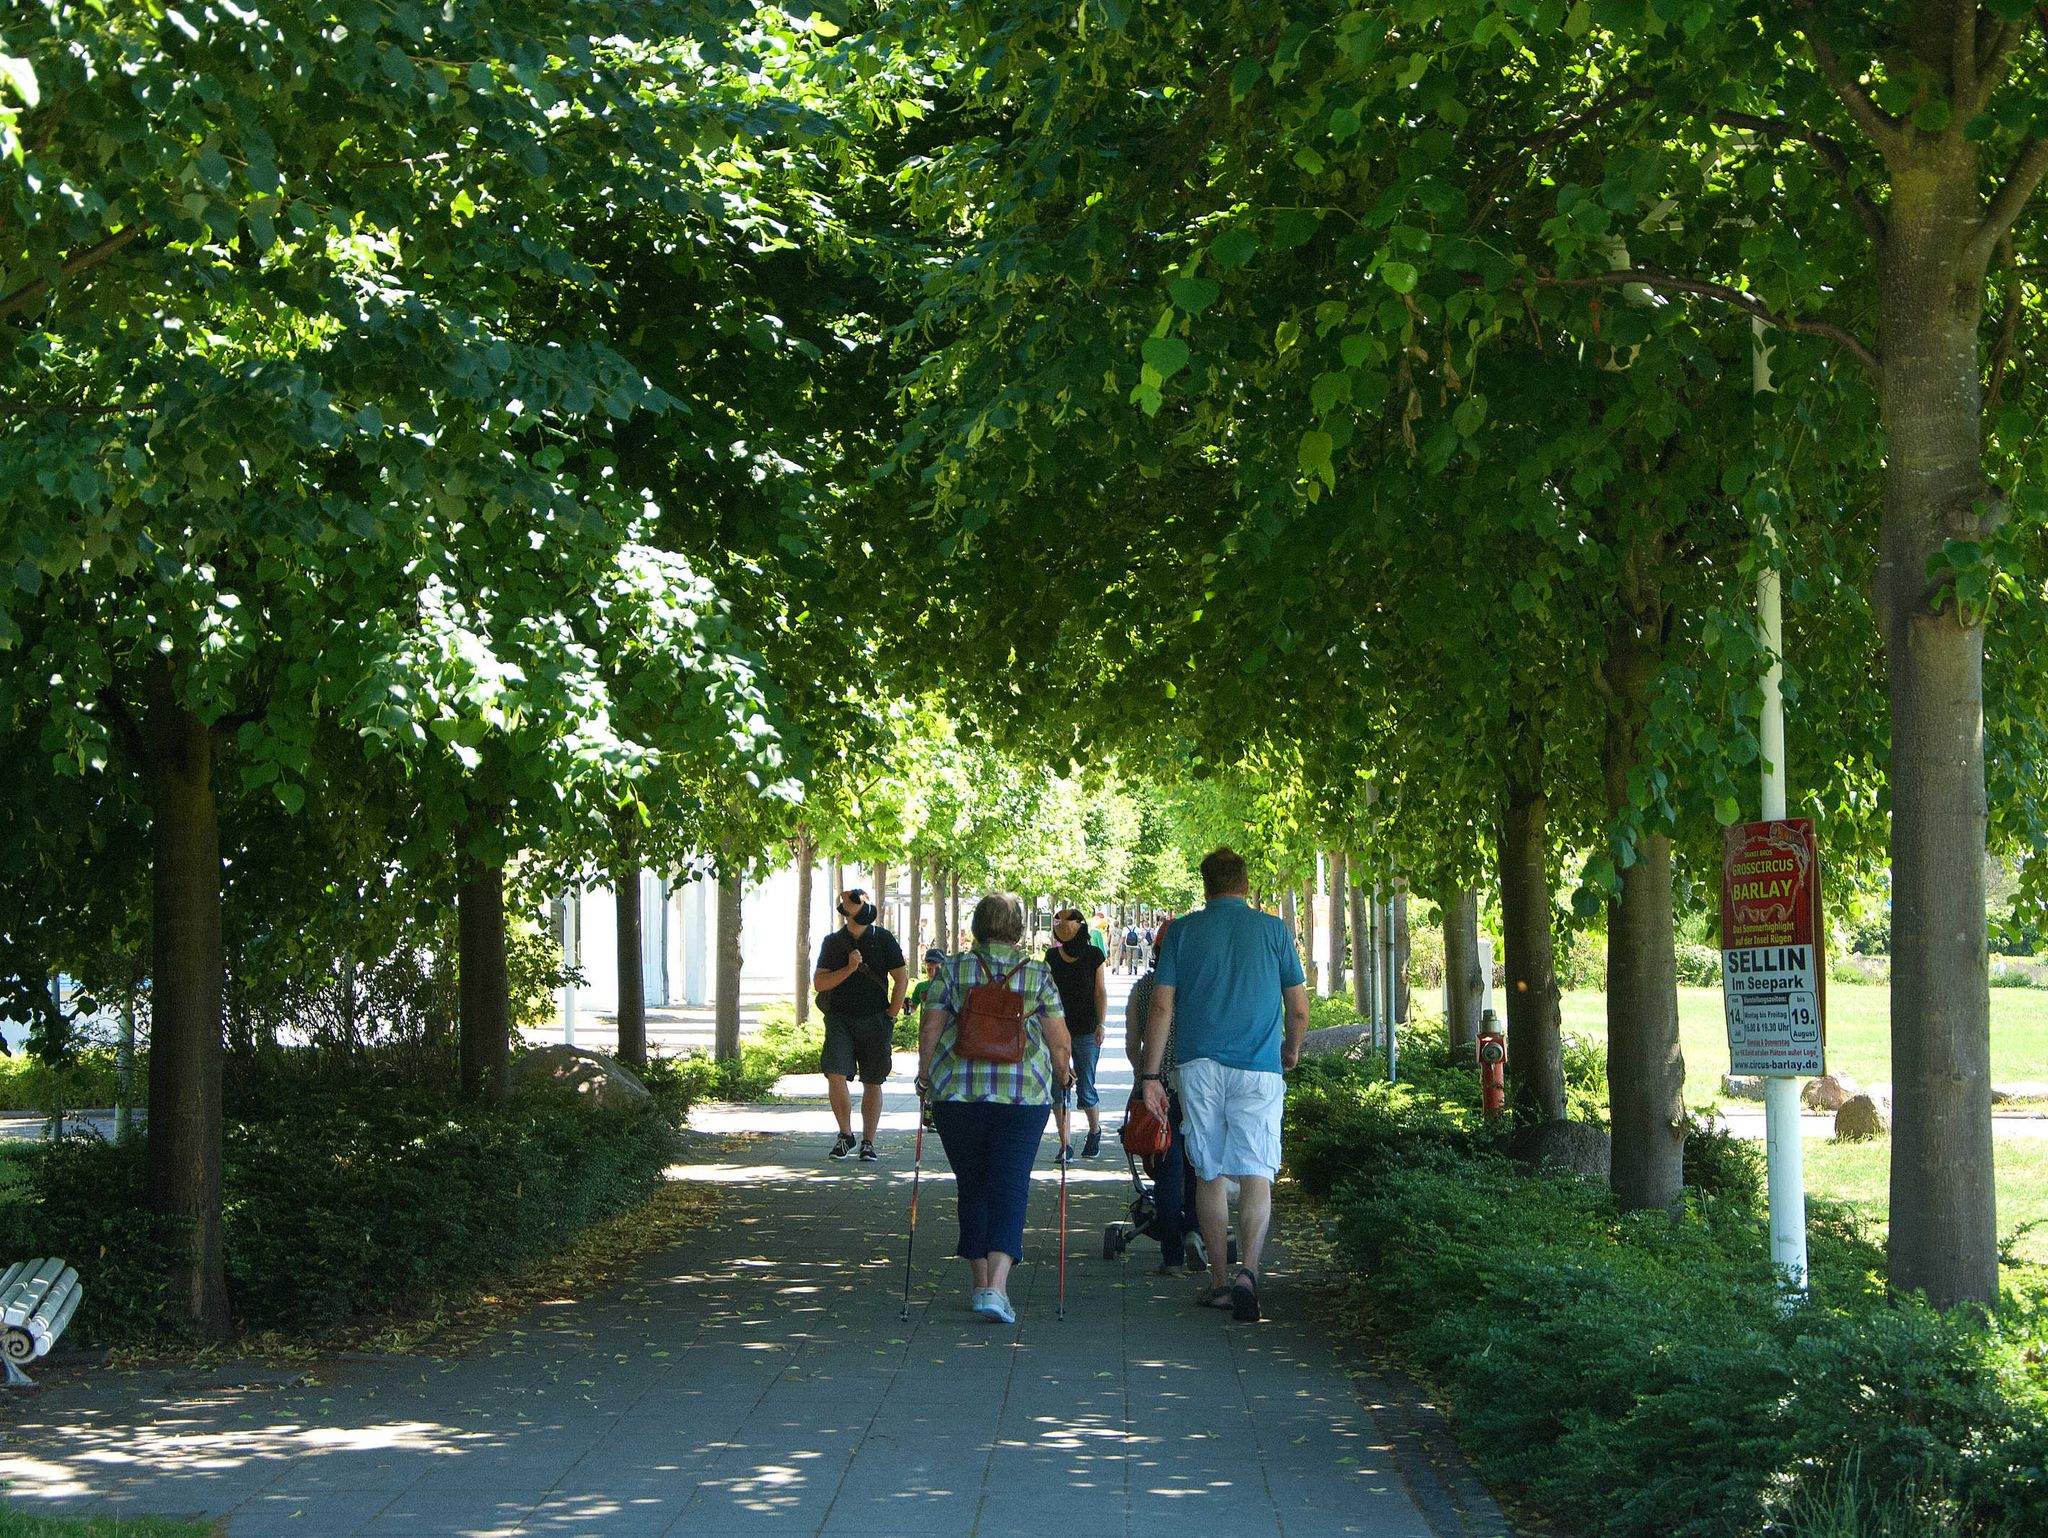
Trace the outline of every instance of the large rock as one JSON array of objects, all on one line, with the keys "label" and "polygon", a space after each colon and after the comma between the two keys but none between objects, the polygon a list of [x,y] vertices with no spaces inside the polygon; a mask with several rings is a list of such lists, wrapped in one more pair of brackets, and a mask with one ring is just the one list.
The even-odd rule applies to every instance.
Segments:
[{"label": "large rock", "polygon": [[1308,1031],[1304,1036],[1301,1054],[1304,1058],[1326,1056],[1356,1056],[1370,1044],[1370,1027],[1361,1023],[1321,1028]]},{"label": "large rock", "polygon": [[1839,1111],[1846,1102],[1863,1092],[1854,1079],[1844,1074],[1833,1073],[1810,1080],[1802,1089],[1801,1100],[1805,1107],[1811,1110],[1831,1113]]},{"label": "large rock", "polygon": [[1994,1084],[1991,1093],[1992,1104],[2007,1104],[2048,1099],[2048,1082],[2038,1081],[2019,1081],[2000,1085]]},{"label": "large rock", "polygon": [[513,1066],[513,1080],[515,1091],[544,1086],[566,1087],[605,1108],[629,1108],[652,1099],[645,1085],[628,1069],[608,1056],[585,1049],[555,1043],[526,1052]]},{"label": "large rock", "polygon": [[1724,1074],[1721,1080],[1722,1094],[1735,1098],[1760,1101],[1765,1098],[1765,1080],[1762,1076]]},{"label": "large rock", "polygon": [[1606,1186],[1611,1176],[1611,1140],[1608,1134],[1591,1125],[1564,1120],[1555,1120],[1519,1129],[1509,1141],[1509,1156],[1527,1166],[1533,1172],[1566,1171]]},{"label": "large rock", "polygon": [[1859,1094],[1848,1099],[1836,1112],[1835,1135],[1838,1139],[1858,1140],[1890,1135],[1891,1127],[1889,1102],[1877,1099],[1869,1094]]}]

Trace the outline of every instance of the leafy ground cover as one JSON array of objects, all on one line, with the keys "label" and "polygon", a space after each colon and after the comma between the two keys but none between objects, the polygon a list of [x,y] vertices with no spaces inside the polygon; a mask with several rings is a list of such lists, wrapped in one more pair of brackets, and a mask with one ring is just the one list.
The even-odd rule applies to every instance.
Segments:
[{"label": "leafy ground cover", "polygon": [[1842,1207],[1816,1208],[1811,1297],[1785,1309],[1770,1265],[1754,1155],[1725,1137],[1700,1139],[1681,1215],[1617,1213],[1607,1192],[1569,1177],[1533,1178],[1519,1172],[1478,1117],[1471,1073],[1419,1041],[1406,1058],[1407,1083],[1386,1086],[1378,1062],[1317,1061],[1305,1066],[1289,1090],[1289,1168],[1331,1219],[1331,1232],[1354,1285],[1346,1308],[1356,1329],[1394,1345],[1438,1390],[1479,1466],[1538,1516],[1588,1538],[1835,1538],[1842,1533],[1993,1538],[2048,1530],[2048,1371],[2048,1273],[2012,1270],[1999,1316],[1942,1315],[1884,1292],[1881,1253]]},{"label": "leafy ground cover", "polygon": [[[229,1121],[224,1150],[225,1261],[238,1326],[312,1339],[385,1315],[427,1315],[499,1278],[517,1275],[592,1226],[647,1199],[677,1156],[678,1096],[635,1110],[601,1110],[568,1093],[528,1092],[501,1110],[456,1107],[392,1084],[360,1081],[346,1084],[274,1083]],[[142,1141],[118,1146],[83,1137],[9,1152],[0,1164],[12,1177],[0,1191],[0,1255],[58,1254],[80,1266],[87,1293],[70,1335],[80,1344],[145,1345],[179,1338],[178,1314],[166,1290],[165,1233],[146,1212]]]},{"label": "leafy ground cover", "polygon": [[208,1538],[217,1531],[218,1525],[204,1520],[149,1517],[108,1518],[77,1518],[42,1516],[0,1506],[0,1538]]}]

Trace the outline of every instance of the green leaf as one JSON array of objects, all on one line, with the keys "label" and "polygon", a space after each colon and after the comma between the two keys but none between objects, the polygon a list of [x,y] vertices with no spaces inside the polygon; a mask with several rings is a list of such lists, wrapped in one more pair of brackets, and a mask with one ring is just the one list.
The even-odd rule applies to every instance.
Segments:
[{"label": "green leaf", "polygon": [[1922,103],[1913,113],[1912,122],[1916,128],[1929,133],[1939,133],[1946,129],[1952,117],[1952,109],[1948,102],[1937,99]]},{"label": "green leaf", "polygon": [[276,785],[275,792],[278,800],[288,813],[297,814],[302,808],[306,798],[305,787],[297,782],[281,781]]},{"label": "green leaf", "polygon": [[1259,244],[1257,236],[1248,229],[1239,228],[1227,231],[1212,242],[1209,248],[1209,254],[1219,267],[1228,270],[1243,266],[1257,251]]},{"label": "green leaf", "polygon": [[1175,305],[1190,315],[1200,315],[1220,296],[1220,287],[1213,279],[1182,277],[1174,280],[1169,286],[1169,292]]},{"label": "green leaf", "polygon": [[1337,404],[1350,400],[1352,388],[1350,374],[1341,372],[1326,372],[1317,378],[1311,388],[1311,405],[1318,415],[1327,415]]},{"label": "green leaf", "polygon": [[1397,293],[1405,294],[1413,291],[1419,280],[1418,270],[1410,263],[1398,261],[1388,261],[1380,264],[1379,273],[1383,280]]},{"label": "green leaf", "polygon": [[1305,475],[1318,479],[1327,487],[1334,489],[1335,477],[1332,455],[1334,440],[1330,434],[1319,430],[1312,430],[1303,434],[1299,441],[1297,459],[1300,471]]},{"label": "green leaf", "polygon": [[1141,349],[1145,361],[1157,374],[1162,381],[1169,378],[1186,366],[1189,358],[1189,349],[1186,341],[1177,337],[1154,337],[1146,339]]},{"label": "green leaf", "polygon": [[1264,75],[1266,67],[1262,59],[1246,57],[1239,60],[1233,68],[1230,85],[1232,101],[1240,100],[1254,89]]}]

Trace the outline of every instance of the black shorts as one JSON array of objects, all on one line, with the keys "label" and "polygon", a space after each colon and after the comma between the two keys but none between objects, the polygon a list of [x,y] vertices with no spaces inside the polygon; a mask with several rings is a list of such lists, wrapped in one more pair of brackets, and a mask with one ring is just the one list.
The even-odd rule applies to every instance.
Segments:
[{"label": "black shorts", "polygon": [[858,1079],[864,1084],[877,1084],[888,1080],[892,1066],[892,1023],[886,1010],[858,1014],[826,1014],[821,1071],[826,1074]]}]

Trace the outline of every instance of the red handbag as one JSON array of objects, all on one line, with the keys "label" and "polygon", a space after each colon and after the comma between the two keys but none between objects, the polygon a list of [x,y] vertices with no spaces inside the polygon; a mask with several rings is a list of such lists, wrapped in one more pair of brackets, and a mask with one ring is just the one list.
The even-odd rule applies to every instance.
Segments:
[{"label": "red handbag", "polygon": [[1151,1110],[1141,1091],[1134,1091],[1127,1105],[1126,1115],[1119,1134],[1123,1146],[1129,1155],[1140,1159],[1155,1158],[1166,1153],[1172,1147],[1172,1132],[1169,1122]]}]

